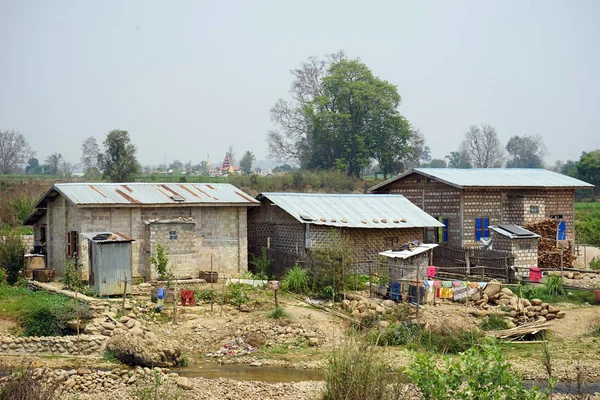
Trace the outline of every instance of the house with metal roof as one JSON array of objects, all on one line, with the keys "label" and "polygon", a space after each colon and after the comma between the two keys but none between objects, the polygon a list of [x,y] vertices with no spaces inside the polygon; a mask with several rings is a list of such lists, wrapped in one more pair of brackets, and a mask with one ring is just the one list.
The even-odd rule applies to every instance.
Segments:
[{"label": "house with metal roof", "polygon": [[163,183],[65,183],[53,185],[35,205],[35,210],[23,224],[34,226],[35,248],[47,256],[47,267],[56,269],[58,276],[62,275],[65,261],[72,260],[81,265],[84,278],[99,275],[98,271],[94,272],[94,242],[103,232],[112,232],[131,241],[131,277],[153,278],[157,275],[149,261],[150,256],[155,253],[158,243],[164,247],[175,275],[181,277],[197,277],[200,270],[209,270],[212,262],[213,270],[225,274],[239,273],[247,270],[247,208],[260,205],[258,201],[229,184]]},{"label": "house with metal roof", "polygon": [[482,238],[490,237],[490,226],[504,224],[524,225],[546,218],[554,218],[557,222],[560,240],[574,240],[574,195],[576,189],[593,189],[593,185],[567,176],[543,169],[515,169],[509,168],[467,169],[415,168],[368,189],[370,193],[388,195],[403,195],[418,207],[445,225],[442,229],[428,229],[426,237],[428,242],[445,243],[461,246],[476,246]]},{"label": "house with metal roof", "polygon": [[257,198],[262,206],[250,210],[248,217],[248,229],[249,245],[251,249],[269,248],[303,255],[307,249],[318,247],[330,241],[332,231],[337,231],[352,241],[357,258],[364,260],[376,260],[379,252],[392,249],[403,243],[422,239],[424,228],[440,228],[444,226],[402,196],[392,195],[385,196],[366,194],[316,194],[294,193],[262,193]]}]

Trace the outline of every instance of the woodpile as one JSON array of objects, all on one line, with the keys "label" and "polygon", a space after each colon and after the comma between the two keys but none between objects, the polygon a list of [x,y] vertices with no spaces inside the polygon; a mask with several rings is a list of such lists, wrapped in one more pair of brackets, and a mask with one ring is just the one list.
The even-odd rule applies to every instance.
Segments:
[{"label": "woodpile", "polygon": [[524,226],[524,228],[541,236],[538,240],[538,267],[543,269],[546,268],[561,268],[561,258],[563,268],[572,268],[576,257],[572,253],[570,243],[565,244],[557,241],[557,231],[558,225],[557,220],[551,219],[546,219],[541,221]]},{"label": "woodpile", "polygon": [[477,294],[471,298],[478,309],[470,311],[472,315],[479,317],[489,316],[493,314],[504,316],[508,323],[509,329],[534,322],[545,322],[554,319],[560,319],[565,317],[565,312],[538,299],[534,299],[530,300],[519,297],[507,288],[501,288],[501,283],[492,281],[488,283],[486,287],[481,295]]}]

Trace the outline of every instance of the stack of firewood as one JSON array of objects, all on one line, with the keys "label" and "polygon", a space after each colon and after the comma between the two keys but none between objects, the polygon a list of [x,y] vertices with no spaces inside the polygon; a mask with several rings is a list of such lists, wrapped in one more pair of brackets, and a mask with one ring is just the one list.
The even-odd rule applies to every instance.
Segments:
[{"label": "stack of firewood", "polygon": [[571,248],[568,242],[557,242],[557,235],[558,221],[551,219],[546,219],[539,222],[533,223],[529,225],[525,225],[524,228],[541,236],[538,241],[538,268],[561,268],[561,257],[562,259],[562,266],[566,268],[572,268],[575,257],[572,253]]}]

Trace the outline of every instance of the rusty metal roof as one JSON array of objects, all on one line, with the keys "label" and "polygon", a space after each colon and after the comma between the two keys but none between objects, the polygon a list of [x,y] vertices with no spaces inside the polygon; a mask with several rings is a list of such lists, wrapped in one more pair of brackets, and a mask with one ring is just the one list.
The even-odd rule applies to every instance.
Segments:
[{"label": "rusty metal roof", "polygon": [[463,169],[441,168],[416,168],[380,183],[369,189],[369,192],[374,192],[383,188],[390,184],[411,174],[416,173],[459,188],[473,188],[477,187],[490,188],[570,188],[593,189],[594,185],[562,174],[539,168],[483,168]]},{"label": "rusty metal roof", "polygon": [[260,204],[255,199],[230,184],[216,183],[86,183],[63,183],[54,185],[50,191],[46,193],[35,207],[44,207],[47,200],[59,193],[66,197],[72,203],[79,206],[116,205],[122,206],[145,205],[171,205],[175,206],[198,205],[213,205],[252,206]]},{"label": "rusty metal roof", "polygon": [[263,193],[258,196],[259,200],[267,199],[281,208],[300,222],[309,224],[341,227],[386,229],[395,228],[434,227],[442,227],[442,224],[412,203],[402,195],[345,194],[315,194],[293,193]]}]

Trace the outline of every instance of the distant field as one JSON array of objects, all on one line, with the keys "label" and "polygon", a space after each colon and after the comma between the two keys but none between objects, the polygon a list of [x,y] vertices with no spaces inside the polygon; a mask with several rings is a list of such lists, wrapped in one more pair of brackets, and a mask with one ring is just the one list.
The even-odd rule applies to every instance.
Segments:
[{"label": "distant field", "polygon": [[576,241],[578,242],[600,247],[600,202],[577,202],[575,205],[575,221]]},{"label": "distant field", "polygon": [[595,211],[600,211],[600,202],[576,202],[575,205],[575,209],[576,215],[581,213],[581,216],[585,216],[590,214],[594,212]]}]

